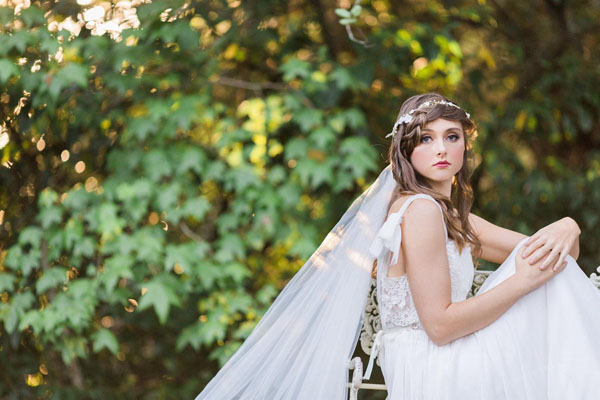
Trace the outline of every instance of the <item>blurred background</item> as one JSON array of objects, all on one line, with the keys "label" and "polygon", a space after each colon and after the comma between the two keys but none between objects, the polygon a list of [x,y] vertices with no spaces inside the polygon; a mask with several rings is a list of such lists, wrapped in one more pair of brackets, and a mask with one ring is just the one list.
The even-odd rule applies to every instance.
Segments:
[{"label": "blurred background", "polygon": [[[474,212],[496,224],[528,234],[562,217],[572,216],[582,228],[579,263],[588,275],[599,265],[600,139],[600,4],[597,0],[359,1],[340,0],[74,1],[0,1],[0,399],[189,399],[195,396],[248,335],[281,288],[305,262],[356,196],[366,189],[384,166],[389,142],[386,138],[403,101],[413,94],[437,90],[467,110],[479,126],[473,183],[475,195]],[[362,399],[383,399],[384,395],[364,392]]]}]

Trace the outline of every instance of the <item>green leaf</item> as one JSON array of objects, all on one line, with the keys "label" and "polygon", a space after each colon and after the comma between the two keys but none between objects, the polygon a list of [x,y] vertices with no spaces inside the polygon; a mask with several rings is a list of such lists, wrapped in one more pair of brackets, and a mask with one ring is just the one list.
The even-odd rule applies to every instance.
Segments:
[{"label": "green leaf", "polygon": [[126,254],[117,254],[107,259],[106,259],[103,270],[99,277],[99,281],[103,284],[108,292],[112,293],[118,281],[122,278],[133,279],[132,267],[134,263],[133,257]]},{"label": "green leaf", "polygon": [[18,76],[19,72],[18,68],[11,60],[5,59],[0,59],[0,83],[4,84],[13,76]]},{"label": "green leaf", "polygon": [[117,355],[119,348],[119,344],[117,339],[111,331],[107,329],[100,329],[92,334],[93,346],[93,351],[96,353],[100,352],[104,348],[108,349],[112,354]]},{"label": "green leaf", "polygon": [[14,17],[14,8],[10,7],[6,7],[2,6],[4,7],[0,7],[0,24],[5,25],[12,21]]},{"label": "green leaf", "polygon": [[6,273],[0,273],[0,293],[4,292],[5,291],[12,292],[13,286],[15,281],[15,277],[13,275]]},{"label": "green leaf", "polygon": [[18,325],[19,319],[33,304],[35,299],[31,292],[25,292],[23,293],[19,293],[14,295],[10,304],[10,309],[4,320],[4,326],[5,330],[9,333],[13,333]]},{"label": "green leaf", "polygon": [[46,208],[41,209],[39,213],[36,218],[40,223],[45,230],[53,224],[56,224],[62,222],[62,208],[55,206],[51,206]]},{"label": "green leaf", "polygon": [[201,221],[210,210],[212,205],[203,197],[196,197],[187,200],[181,208],[181,215],[185,217],[189,216],[194,217],[197,221]]},{"label": "green leaf", "polygon": [[222,267],[222,273],[226,276],[231,277],[235,283],[240,284],[248,277],[251,276],[251,272],[247,267],[240,263],[234,262],[226,264]]},{"label": "green leaf", "polygon": [[143,159],[144,169],[145,174],[149,178],[154,181],[159,181],[163,176],[167,176],[171,174],[171,165],[165,152],[161,150],[153,150],[148,153]]},{"label": "green leaf", "polygon": [[87,87],[88,81],[87,76],[88,70],[82,65],[71,63],[66,66],[58,70],[58,72],[50,78],[50,83],[48,87],[48,92],[55,101],[63,89],[73,84],[75,84],[82,88]]},{"label": "green leaf", "polygon": [[377,165],[375,161],[376,157],[374,150],[367,141],[360,137],[351,137],[345,139],[341,145],[339,151],[343,155],[341,164],[344,168],[352,171],[354,177],[358,178],[366,176],[368,171],[374,171],[377,169]]},{"label": "green leaf", "polygon": [[171,271],[175,264],[179,264],[182,268],[184,272],[188,273],[192,271],[197,261],[205,257],[205,254],[207,250],[207,246],[194,242],[189,242],[179,245],[168,245],[166,249],[165,266],[165,271]]},{"label": "green leaf", "polygon": [[337,8],[336,10],[335,8],[335,14],[343,18],[351,18],[352,16],[351,12],[349,10],[341,8]]},{"label": "green leaf", "polygon": [[43,25],[47,22],[44,16],[44,11],[35,5],[31,5],[31,6],[22,10],[19,16],[24,22],[26,27],[30,28],[35,25]]},{"label": "green leaf", "polygon": [[133,235],[133,239],[137,246],[137,259],[149,263],[158,264],[161,260],[162,253],[164,246],[164,231],[157,227],[146,227],[139,230]]},{"label": "green leaf", "polygon": [[286,62],[279,67],[279,68],[284,74],[283,78],[285,81],[289,81],[297,77],[303,78],[307,78],[310,74],[310,63],[298,59],[293,57]]},{"label": "green leaf", "polygon": [[161,275],[142,285],[148,290],[141,298],[137,309],[140,311],[152,306],[157,314],[160,324],[164,325],[168,317],[170,306],[173,305],[180,306],[181,304],[178,296],[173,287],[173,282],[169,280],[167,276]]},{"label": "green leaf", "polygon": [[96,211],[96,221],[99,232],[104,239],[109,238],[113,236],[121,234],[124,221],[117,216],[118,209],[115,204],[106,202],[100,205]]},{"label": "green leaf", "polygon": [[295,112],[293,116],[293,120],[299,125],[302,131],[307,132],[317,126],[322,124],[323,118],[323,113],[321,110],[309,108],[304,108]]},{"label": "green leaf", "polygon": [[67,279],[66,275],[67,269],[60,267],[53,267],[44,272],[44,273],[40,279],[36,283],[36,291],[39,295],[43,293],[49,289],[56,287],[60,283],[66,283]]},{"label": "green leaf", "polygon": [[68,365],[76,358],[85,358],[87,355],[86,346],[88,341],[83,337],[76,337],[62,336],[62,342],[57,344],[57,348],[61,351],[61,356],[64,363]]},{"label": "green leaf", "polygon": [[347,25],[352,24],[357,22],[356,18],[344,18],[339,20],[339,23],[343,25]]},{"label": "green leaf", "polygon": [[236,256],[240,259],[245,258],[246,248],[242,240],[239,235],[235,234],[226,234],[217,241],[219,249],[215,255],[215,259],[221,262],[233,261]]},{"label": "green leaf", "polygon": [[33,226],[29,226],[22,230],[21,234],[19,237],[19,242],[22,246],[28,244],[35,247],[39,247],[42,237],[42,231],[40,228]]},{"label": "green leaf", "polygon": [[350,11],[350,14],[355,17],[359,16],[362,11],[362,7],[359,5],[357,4],[353,6]]}]

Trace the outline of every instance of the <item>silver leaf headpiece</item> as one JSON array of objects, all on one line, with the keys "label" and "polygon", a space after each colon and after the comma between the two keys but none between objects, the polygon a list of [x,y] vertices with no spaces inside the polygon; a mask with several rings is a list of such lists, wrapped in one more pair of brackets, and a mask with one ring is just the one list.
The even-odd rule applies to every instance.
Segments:
[{"label": "silver leaf headpiece", "polygon": [[[455,107],[460,109],[460,107],[454,103],[443,100],[431,100],[423,103],[417,107],[402,115],[397,119],[394,125],[393,129],[389,134],[385,136],[386,138],[390,136],[395,136],[399,125],[403,123],[408,123],[412,122],[413,118],[413,114],[417,111],[430,106],[438,104],[441,104]],[[465,111],[467,118],[470,118],[470,114]]]}]

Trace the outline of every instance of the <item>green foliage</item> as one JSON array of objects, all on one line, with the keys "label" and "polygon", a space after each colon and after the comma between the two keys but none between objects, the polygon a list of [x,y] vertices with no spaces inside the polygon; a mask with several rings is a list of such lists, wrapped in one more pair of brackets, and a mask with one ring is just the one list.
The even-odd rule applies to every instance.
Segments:
[{"label": "green foliage", "polygon": [[[386,150],[381,138],[389,131],[402,100],[415,93],[434,90],[448,95],[469,110],[480,127],[474,178],[475,211],[495,223],[528,233],[565,215],[573,216],[583,228],[581,260],[590,273],[600,255],[590,239],[600,233],[593,207],[600,199],[600,157],[594,132],[598,132],[598,7],[555,4],[551,14],[526,3],[508,2],[519,10],[508,14],[497,5],[433,2],[417,3],[376,2],[330,11],[326,2],[300,3],[288,14],[286,2],[193,2],[157,0],[134,9],[140,26],[124,26],[118,35],[80,21],[81,33],[54,27],[70,17],[74,20],[91,6],[37,2],[15,14],[12,8],[0,7],[0,180],[0,243],[0,367],[7,378],[0,381],[0,396],[18,398],[192,398],[244,341],[284,284],[303,264],[357,194],[366,188],[382,165]],[[366,34],[370,48],[349,40],[346,28]],[[124,18],[116,5],[105,13],[104,20]],[[567,34],[561,24],[561,15],[569,18]]]}]

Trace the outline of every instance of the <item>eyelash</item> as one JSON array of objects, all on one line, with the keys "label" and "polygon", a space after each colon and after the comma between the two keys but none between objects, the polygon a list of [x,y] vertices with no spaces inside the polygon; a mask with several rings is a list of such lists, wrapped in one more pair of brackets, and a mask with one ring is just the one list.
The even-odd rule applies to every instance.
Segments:
[{"label": "eyelash", "polygon": [[[447,137],[455,136],[457,138],[454,140],[453,141],[459,140],[457,139],[460,139],[460,136],[456,134],[451,134]],[[432,138],[428,135],[424,135],[421,139],[421,143],[422,141],[424,144],[424,139],[427,138]]]}]

